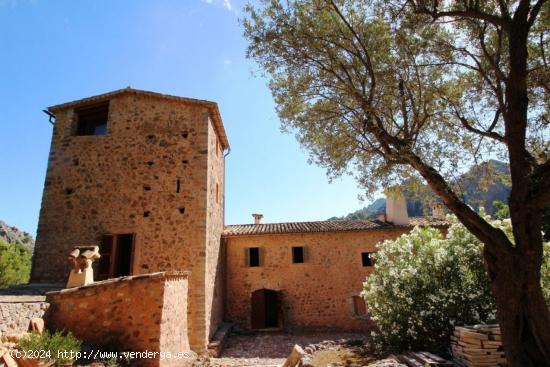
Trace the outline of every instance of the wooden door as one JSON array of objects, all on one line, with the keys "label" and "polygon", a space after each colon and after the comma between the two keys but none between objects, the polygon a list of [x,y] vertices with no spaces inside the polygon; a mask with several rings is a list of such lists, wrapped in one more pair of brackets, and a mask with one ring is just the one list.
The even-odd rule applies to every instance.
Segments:
[{"label": "wooden door", "polygon": [[265,294],[264,289],[253,291],[251,299],[251,329],[261,329],[265,328]]}]

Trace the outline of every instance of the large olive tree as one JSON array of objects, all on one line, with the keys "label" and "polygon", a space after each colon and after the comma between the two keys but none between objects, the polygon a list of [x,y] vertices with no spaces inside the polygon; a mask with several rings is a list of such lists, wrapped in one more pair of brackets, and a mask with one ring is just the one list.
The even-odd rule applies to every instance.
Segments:
[{"label": "large olive tree", "polygon": [[[298,139],[311,153],[312,160],[325,167],[333,176],[352,170],[364,187],[371,192],[381,186],[414,178],[424,180],[466,227],[484,243],[484,255],[492,291],[496,299],[505,348],[511,366],[550,366],[550,315],[539,284],[542,255],[541,219],[543,210],[550,202],[549,118],[550,66],[550,8],[546,0],[282,0],[265,0],[246,8],[245,35],[250,42],[248,53],[270,77],[270,85],[284,128],[295,133]],[[457,190],[455,178],[474,162],[496,157],[509,162],[512,190],[509,200],[513,232],[512,240],[465,204]]]}]

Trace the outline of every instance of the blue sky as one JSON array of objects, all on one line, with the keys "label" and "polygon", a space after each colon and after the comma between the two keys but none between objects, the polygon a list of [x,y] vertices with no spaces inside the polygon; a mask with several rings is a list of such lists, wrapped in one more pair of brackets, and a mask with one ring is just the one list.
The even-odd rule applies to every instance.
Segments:
[{"label": "blue sky", "polygon": [[334,215],[343,215],[364,206],[357,198],[361,192],[352,178],[347,177],[329,184],[324,169],[307,164],[307,153],[301,149],[292,135],[281,133],[273,102],[265,80],[251,74],[258,67],[245,57],[246,43],[238,20],[245,0],[79,0],[0,0],[0,148],[0,219],[35,235],[36,230],[52,129],[42,109],[48,106],[129,86],[163,93],[217,101],[233,149],[227,160],[226,223],[251,223],[251,212],[262,212],[266,222],[322,220]]}]

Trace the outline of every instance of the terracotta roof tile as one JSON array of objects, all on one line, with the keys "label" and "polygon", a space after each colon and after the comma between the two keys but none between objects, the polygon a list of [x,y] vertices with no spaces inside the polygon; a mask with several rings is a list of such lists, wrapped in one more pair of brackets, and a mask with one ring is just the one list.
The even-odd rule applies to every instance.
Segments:
[{"label": "terracotta roof tile", "polygon": [[438,219],[431,217],[411,217],[409,226],[396,226],[391,223],[374,220],[346,220],[324,221],[300,222],[274,223],[257,224],[226,225],[223,234],[225,237],[238,236],[261,235],[275,234],[298,233],[335,232],[363,231],[398,228],[419,226],[429,226],[442,227],[450,225],[446,220]]}]

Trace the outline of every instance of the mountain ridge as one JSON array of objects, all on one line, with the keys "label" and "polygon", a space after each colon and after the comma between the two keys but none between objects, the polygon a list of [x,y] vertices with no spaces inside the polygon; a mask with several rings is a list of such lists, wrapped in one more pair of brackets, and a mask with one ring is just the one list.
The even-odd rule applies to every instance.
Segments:
[{"label": "mountain ridge", "polygon": [[32,236],[27,232],[21,230],[15,226],[11,226],[4,222],[5,221],[0,220],[0,240],[5,242],[9,244],[16,243],[24,245],[31,249],[35,248],[34,247],[34,240]]},{"label": "mountain ridge", "polygon": [[[492,215],[497,211],[492,202],[496,200],[508,203],[508,198],[511,188],[509,184],[505,183],[502,177],[508,175],[508,164],[497,160],[491,160],[472,167],[464,174],[460,178],[464,187],[463,197],[465,202],[476,210],[483,206],[487,213]],[[332,217],[327,220],[364,220],[373,219],[385,211],[386,198],[377,198],[370,204],[362,208],[341,217]],[[431,201],[441,201],[435,194],[431,193],[422,200],[407,198],[407,209],[410,217],[420,216],[429,214],[429,205]],[[492,180],[486,174],[489,172],[494,172],[495,176]]]}]

